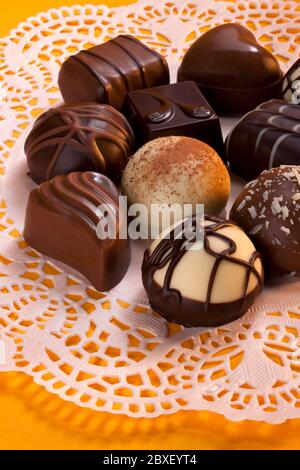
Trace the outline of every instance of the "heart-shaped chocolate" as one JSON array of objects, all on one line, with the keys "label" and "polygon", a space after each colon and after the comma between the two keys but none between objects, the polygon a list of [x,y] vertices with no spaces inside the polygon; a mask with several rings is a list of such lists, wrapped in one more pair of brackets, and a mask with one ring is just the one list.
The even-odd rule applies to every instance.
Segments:
[{"label": "heart-shaped chocolate", "polygon": [[282,73],[278,61],[270,52],[258,44],[253,34],[246,28],[241,25],[228,23],[218,26],[207,32],[197,39],[185,55],[178,71],[178,81],[191,80],[195,81],[214,109],[224,114],[234,114],[245,113],[267,100],[277,97],[281,91]]}]

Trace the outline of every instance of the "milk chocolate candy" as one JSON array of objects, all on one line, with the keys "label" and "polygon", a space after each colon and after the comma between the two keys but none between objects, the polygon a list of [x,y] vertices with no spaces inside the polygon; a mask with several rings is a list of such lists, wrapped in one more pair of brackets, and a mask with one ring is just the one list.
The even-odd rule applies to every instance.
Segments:
[{"label": "milk chocolate candy", "polygon": [[199,37],[186,53],[178,72],[178,81],[189,80],[195,81],[216,112],[224,114],[241,114],[247,112],[267,100],[278,97],[281,91],[282,75],[278,61],[271,53],[257,43],[255,36],[243,25],[227,23],[213,28]]},{"label": "milk chocolate candy", "polygon": [[226,143],[226,148],[227,158],[231,165],[232,171],[246,180],[250,180],[256,177],[264,170],[282,165],[300,165],[300,107],[297,105],[289,104],[282,100],[272,100],[261,105],[256,109],[245,116],[241,120],[232,131],[227,138]]},{"label": "milk chocolate candy", "polygon": [[[209,216],[203,221],[204,237],[203,246],[200,240],[190,238],[189,233],[183,226],[182,233],[178,230],[178,225],[167,232],[159,239],[154,241],[151,247],[145,253],[142,268],[142,279],[152,307],[158,313],[165,317],[170,321],[190,327],[202,326],[206,327],[222,325],[241,317],[248,309],[262,290],[264,277],[261,257],[248,237],[240,228],[231,221],[219,219]],[[197,225],[197,216],[193,216],[190,220],[191,231],[196,233]]]},{"label": "milk chocolate candy", "polygon": [[282,98],[291,103],[300,105],[300,60],[299,58],[287,72],[283,80],[282,89]]},{"label": "milk chocolate candy", "polygon": [[219,120],[213,109],[204,97],[194,82],[190,81],[180,83],[162,86],[128,93],[125,101],[124,112],[132,126],[139,143],[141,145],[150,140],[160,137],[173,135],[192,137],[206,143],[215,149],[220,156],[224,154],[223,140]]},{"label": "milk chocolate candy", "polygon": [[94,171],[102,173],[108,176],[114,181],[118,181],[134,147],[134,138],[132,130],[124,116],[112,107],[95,103],[86,103],[54,108],[49,110],[38,118],[25,143],[25,150],[30,176],[38,184],[57,175],[69,173],[73,171]]},{"label": "milk chocolate candy", "polygon": [[[30,194],[27,207],[24,231],[24,238],[33,248],[42,253],[62,262],[75,269],[85,276],[98,291],[107,291],[119,283],[125,274],[130,261],[130,249],[129,240],[120,238],[122,227],[126,223],[118,204],[118,191],[114,184],[105,176],[91,172],[75,172],[68,175],[61,175],[34,188]],[[97,228],[99,222],[105,218],[116,223],[115,237],[99,238]]]},{"label": "milk chocolate candy", "polygon": [[66,103],[90,101],[109,104],[119,110],[121,109],[126,92],[165,84],[169,83],[169,69],[166,61],[161,55],[130,35],[121,35],[116,38],[87,50],[83,50],[67,59],[63,64],[59,74],[58,84],[64,99]]}]

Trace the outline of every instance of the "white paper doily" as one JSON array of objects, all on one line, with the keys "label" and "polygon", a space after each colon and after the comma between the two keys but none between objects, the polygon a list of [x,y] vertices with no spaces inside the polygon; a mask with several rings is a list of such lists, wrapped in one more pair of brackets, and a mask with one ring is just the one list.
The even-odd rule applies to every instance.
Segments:
[{"label": "white paper doily", "polygon": [[[50,391],[81,406],[139,417],[150,417],[185,409],[216,411],[233,420],[251,419],[277,423],[300,415],[300,281],[266,289],[256,304],[243,319],[216,329],[186,329],[170,324],[149,310],[140,281],[140,261],[144,246],[137,243],[130,271],[121,284],[108,294],[99,294],[79,275],[59,263],[45,258],[28,247],[21,237],[27,196],[34,183],[28,178],[23,146],[27,133],[34,120],[41,112],[61,100],[56,84],[59,65],[70,54],[123,33],[133,34],[167,56],[173,75],[185,49],[201,34],[211,27],[226,21],[237,21],[252,29],[259,41],[275,53],[284,69],[290,66],[300,54],[300,7],[298,1],[216,1],[143,0],[129,6],[112,9],[102,6],[77,6],[47,11],[27,20],[0,42],[0,354],[0,371],[17,370],[25,372]],[[225,133],[233,122],[227,120],[223,122]]]}]

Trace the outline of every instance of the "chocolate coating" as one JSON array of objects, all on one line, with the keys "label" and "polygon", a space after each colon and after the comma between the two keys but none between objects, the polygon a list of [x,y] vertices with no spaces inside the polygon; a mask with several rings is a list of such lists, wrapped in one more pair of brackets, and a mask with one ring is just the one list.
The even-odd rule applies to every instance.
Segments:
[{"label": "chocolate coating", "polygon": [[141,145],[150,140],[160,137],[174,135],[178,135],[190,137],[203,141],[215,149],[220,156],[224,154],[224,148],[222,135],[219,120],[213,109],[202,94],[194,82],[188,81],[175,84],[167,85],[128,93],[125,101],[124,112],[132,126],[139,143]]},{"label": "chocolate coating", "polygon": [[[202,248],[187,250],[185,232],[182,237],[176,239],[174,229],[164,238],[155,241],[152,246],[145,252],[142,268],[142,275],[143,283],[149,298],[152,308],[170,321],[190,327],[203,326],[218,326],[232,321],[242,316],[248,309],[262,290],[263,282],[263,268],[260,256],[249,239],[242,230],[231,221],[219,219],[212,217],[206,217],[204,225],[204,243]],[[192,228],[196,228],[196,219],[194,215],[190,220]]]},{"label": "chocolate coating", "polygon": [[[91,172],[77,172],[67,175],[57,176],[50,181],[46,181],[32,190],[29,197],[26,214],[24,232],[24,238],[33,248],[40,252],[64,263],[77,270],[86,277],[97,290],[104,291],[108,290],[120,282],[127,270],[130,260],[130,245],[128,239],[121,239],[119,235],[123,222],[118,205],[118,191],[114,184],[105,176]],[[108,215],[117,223],[116,239],[100,239],[97,235],[97,225],[103,218],[99,205],[104,203]]]},{"label": "chocolate coating", "polygon": [[291,103],[296,104],[300,104],[300,60],[299,58],[287,72],[284,77],[282,87],[282,98]]},{"label": "chocolate coating", "polygon": [[293,104],[288,104],[282,100],[272,100],[261,105],[253,111],[244,116],[231,132],[227,138],[226,143],[226,150],[227,158],[231,165],[232,170],[237,174],[246,180],[250,180],[256,177],[264,170],[282,165],[300,165],[300,154],[299,150],[300,142],[300,107]]},{"label": "chocolate coating", "polygon": [[126,92],[165,84],[169,83],[169,69],[166,61],[161,55],[130,35],[121,35],[102,44],[80,52],[68,58],[63,64],[59,74],[58,84],[65,102],[68,103],[89,101],[109,104],[119,110],[121,109]]},{"label": "chocolate coating", "polygon": [[231,210],[230,217],[244,229],[262,255],[268,275],[278,275],[296,272],[300,275],[300,166],[284,167],[276,168],[263,172],[260,177],[247,185],[238,196]]},{"label": "chocolate coating", "polygon": [[189,80],[195,81],[216,112],[227,114],[239,114],[247,112],[267,100],[278,97],[281,90],[282,74],[277,60],[271,53],[258,44],[254,35],[246,28],[238,24],[227,23],[216,27],[202,35],[195,42],[186,53],[178,72],[178,81]]},{"label": "chocolate coating", "polygon": [[82,104],[52,108],[38,118],[25,143],[25,151],[31,178],[38,184],[57,175],[69,173],[73,171],[94,171],[102,173],[108,176],[113,180],[118,181],[134,146],[134,137],[131,127],[123,115],[110,106],[93,103]]}]

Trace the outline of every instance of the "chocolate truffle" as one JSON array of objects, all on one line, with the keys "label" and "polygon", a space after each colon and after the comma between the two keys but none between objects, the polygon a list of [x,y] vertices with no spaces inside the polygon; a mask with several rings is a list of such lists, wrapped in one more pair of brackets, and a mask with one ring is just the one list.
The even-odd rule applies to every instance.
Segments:
[{"label": "chocolate truffle", "polygon": [[194,82],[190,81],[180,83],[162,86],[128,93],[125,101],[124,112],[132,126],[139,143],[141,145],[148,141],[162,136],[179,135],[195,138],[200,140],[206,143],[215,149],[219,155],[223,155],[224,151],[223,140],[219,120],[217,116]]},{"label": "chocolate truffle", "polygon": [[300,59],[298,59],[288,71],[285,76],[283,80],[282,89],[282,98],[291,103],[296,104],[300,104]]},{"label": "chocolate truffle", "polygon": [[295,273],[300,274],[300,166],[283,167],[285,166],[263,172],[259,178],[247,184],[237,198],[231,210],[230,217],[245,230],[263,257],[267,274],[272,275]]},{"label": "chocolate truffle", "polygon": [[272,54],[258,44],[253,34],[246,28],[238,24],[227,23],[213,28],[199,37],[186,53],[178,72],[178,81],[189,80],[194,80],[215,110],[223,114],[238,114],[247,112],[266,100],[278,97],[281,91],[282,75],[278,62]]},{"label": "chocolate truffle", "polygon": [[[26,214],[24,232],[24,238],[33,248],[40,252],[64,263],[77,270],[86,277],[97,290],[105,291],[110,289],[120,282],[127,270],[130,260],[130,247],[128,239],[123,239],[120,235],[124,223],[122,211],[119,211],[118,198],[118,190],[106,176],[91,172],[76,172],[68,175],[57,176],[50,181],[46,181],[32,190],[29,197]],[[116,223],[115,238],[98,237],[98,223],[106,219]]]},{"label": "chocolate truffle", "polygon": [[227,138],[226,143],[226,153],[232,169],[236,174],[248,181],[259,176],[262,171],[273,167],[277,167],[281,165],[300,165],[300,154],[299,150],[300,142],[300,108],[298,105],[288,104],[282,100],[272,100],[261,105],[241,119],[239,123],[235,126]]},{"label": "chocolate truffle", "polygon": [[[228,200],[230,192],[230,180],[228,172],[224,164],[216,152],[206,144],[198,140],[186,137],[171,136],[158,138],[147,143],[137,151],[129,161],[124,171],[121,184],[123,194],[127,196],[129,205],[137,203],[143,204],[150,214],[152,204],[160,205],[164,204],[168,205],[177,204],[181,206],[191,204],[192,208],[196,213],[196,204],[204,204],[206,213],[216,215],[223,210]],[[149,224],[156,232],[164,228],[164,225],[155,227],[153,221],[143,221]]]},{"label": "chocolate truffle", "polygon": [[94,171],[102,173],[114,180],[118,181],[125,166],[132,152],[134,144],[134,137],[131,127],[123,115],[108,105],[102,105],[94,103],[88,103],[79,105],[63,106],[49,110],[38,118],[25,143],[25,151],[31,178],[38,184],[57,175],[69,173],[73,171]]},{"label": "chocolate truffle", "polygon": [[66,103],[90,101],[109,104],[119,110],[122,108],[123,103],[126,92],[165,84],[169,83],[169,69],[166,61],[161,55],[130,35],[121,35],[102,44],[80,52],[68,58],[63,64],[59,74],[58,84],[64,100]]},{"label": "chocolate truffle", "polygon": [[[248,309],[262,290],[263,282],[263,267],[260,255],[244,232],[233,222],[212,217],[207,217],[202,221],[204,232],[204,242],[195,240],[194,245],[190,239],[188,246],[184,230],[181,237],[175,234],[174,228],[162,238],[154,241],[151,247],[145,253],[142,268],[142,275],[143,283],[153,309],[170,321],[190,327],[202,326],[206,327],[222,325],[241,317]],[[196,216],[192,217],[192,227],[196,227]]]}]

